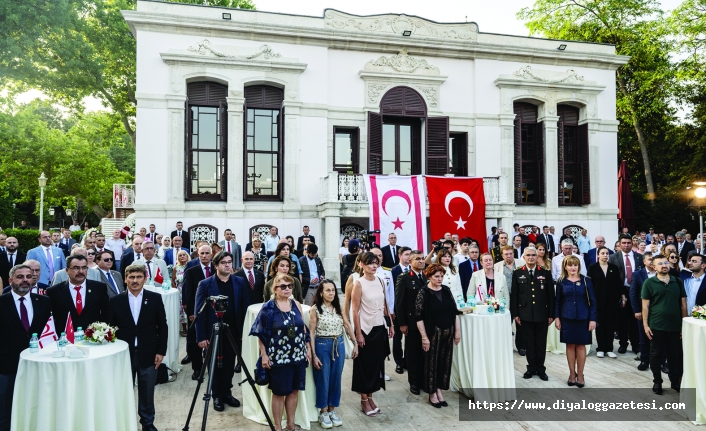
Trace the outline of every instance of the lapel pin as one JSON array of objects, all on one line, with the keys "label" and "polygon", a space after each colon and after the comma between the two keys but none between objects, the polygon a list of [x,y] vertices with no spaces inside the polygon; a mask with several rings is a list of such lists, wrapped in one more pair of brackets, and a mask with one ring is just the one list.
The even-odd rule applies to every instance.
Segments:
[{"label": "lapel pin", "polygon": [[91,290],[89,288],[88,292],[91,293]]}]

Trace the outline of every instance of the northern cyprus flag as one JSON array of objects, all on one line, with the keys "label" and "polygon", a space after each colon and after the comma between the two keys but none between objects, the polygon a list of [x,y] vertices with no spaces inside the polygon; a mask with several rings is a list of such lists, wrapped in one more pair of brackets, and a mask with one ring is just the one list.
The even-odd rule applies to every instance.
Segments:
[{"label": "northern cyprus flag", "polygon": [[53,315],[51,315],[46,324],[39,339],[39,344],[40,350],[52,344],[58,340],[58,337],[56,333]]}]

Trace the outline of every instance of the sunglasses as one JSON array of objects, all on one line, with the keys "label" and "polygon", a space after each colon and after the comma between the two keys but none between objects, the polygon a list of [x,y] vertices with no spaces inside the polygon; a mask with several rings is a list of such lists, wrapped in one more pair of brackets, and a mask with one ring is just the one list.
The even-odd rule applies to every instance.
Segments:
[{"label": "sunglasses", "polygon": [[88,256],[94,256],[97,254],[95,253],[87,253]]},{"label": "sunglasses", "polygon": [[293,284],[282,284],[275,287],[279,288],[283,290],[291,290],[293,286]]},{"label": "sunglasses", "polygon": [[670,259],[677,259],[678,257],[674,255],[673,255],[668,258]]},{"label": "sunglasses", "polygon": [[115,259],[111,258],[103,258],[102,261],[105,262],[111,262]]}]

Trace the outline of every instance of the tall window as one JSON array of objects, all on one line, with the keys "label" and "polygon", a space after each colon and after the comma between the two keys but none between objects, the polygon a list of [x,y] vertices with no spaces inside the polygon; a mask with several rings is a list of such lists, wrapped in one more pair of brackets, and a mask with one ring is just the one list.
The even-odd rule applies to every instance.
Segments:
[{"label": "tall window", "polygon": [[185,200],[226,200],[227,136],[227,107],[225,103],[227,92],[227,87],[217,83],[207,82],[188,83],[185,122]]},{"label": "tall window", "polygon": [[400,175],[411,175],[414,173],[419,173],[417,169],[413,169],[413,146],[418,142],[419,124],[404,124],[394,123],[388,124],[384,123],[382,127],[383,134],[382,149],[382,174],[391,174],[396,172]]},{"label": "tall window", "polygon": [[283,139],[284,111],[282,107],[283,95],[282,89],[265,85],[245,87],[245,164],[244,177],[245,199],[250,200],[281,200],[283,195],[282,179],[283,175]]},{"label": "tall window", "polygon": [[557,111],[559,115],[558,132],[558,161],[559,205],[585,205],[590,204],[590,183],[588,137],[588,124],[579,125],[579,108],[567,105],[557,105]]},{"label": "tall window", "polygon": [[359,174],[359,166],[358,162],[359,156],[359,129],[335,126],[334,130],[333,151],[334,161],[333,170],[342,173]]},{"label": "tall window", "polygon": [[515,102],[514,107],[515,119],[514,142],[515,160],[514,164],[515,186],[515,204],[540,204],[545,202],[545,179],[544,158],[543,123],[537,123],[538,111],[536,106],[528,103]]}]

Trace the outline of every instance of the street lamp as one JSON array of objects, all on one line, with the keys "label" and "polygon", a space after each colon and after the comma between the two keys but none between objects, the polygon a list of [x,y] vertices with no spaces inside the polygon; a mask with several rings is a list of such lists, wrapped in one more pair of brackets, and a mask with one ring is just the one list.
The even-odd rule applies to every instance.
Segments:
[{"label": "street lamp", "polygon": [[704,224],[702,207],[706,207],[706,181],[699,181],[692,183],[696,187],[694,190],[694,194],[695,198],[689,206],[697,207],[698,211],[699,219],[699,253],[702,254],[704,253],[703,246],[704,245],[703,238],[703,228]]},{"label": "street lamp", "polygon": [[40,233],[43,229],[43,213],[44,193],[44,189],[46,186],[48,178],[44,176],[46,175],[42,172],[40,177],[38,179],[40,190],[40,214],[39,227]]}]

